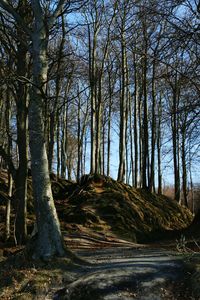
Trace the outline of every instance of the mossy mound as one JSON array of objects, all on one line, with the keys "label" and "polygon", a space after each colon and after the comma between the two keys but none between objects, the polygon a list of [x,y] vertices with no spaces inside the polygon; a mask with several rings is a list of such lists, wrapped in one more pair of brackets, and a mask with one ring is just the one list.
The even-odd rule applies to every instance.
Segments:
[{"label": "mossy mound", "polygon": [[62,220],[68,223],[78,224],[96,231],[100,231],[105,234],[109,232],[113,234],[117,237],[136,242],[143,242],[160,236],[166,231],[179,230],[188,226],[192,220],[192,215],[188,209],[180,205],[174,201],[164,196],[159,196],[140,189],[135,189],[130,186],[114,180],[109,177],[96,175],[85,175],[80,182],[80,186],[76,188],[73,194],[68,200],[66,209],[62,213]]},{"label": "mossy mound", "polygon": [[[192,221],[192,215],[188,209],[180,205],[174,201],[164,196],[159,196],[140,189],[135,189],[128,185],[116,181],[109,177],[97,175],[84,175],[78,184],[74,182],[59,178],[51,174],[52,189],[57,211],[64,231],[68,231],[82,228],[87,232],[93,232],[126,240],[134,242],[140,242],[153,241],[165,236],[167,231],[180,230],[190,225]],[[28,231],[31,232],[34,220],[34,209],[31,177],[28,177]],[[7,201],[7,181],[2,179],[0,183],[3,185],[0,189],[0,201],[4,208]],[[4,219],[5,213],[2,214]],[[15,194],[15,189],[14,191],[13,199]]]}]

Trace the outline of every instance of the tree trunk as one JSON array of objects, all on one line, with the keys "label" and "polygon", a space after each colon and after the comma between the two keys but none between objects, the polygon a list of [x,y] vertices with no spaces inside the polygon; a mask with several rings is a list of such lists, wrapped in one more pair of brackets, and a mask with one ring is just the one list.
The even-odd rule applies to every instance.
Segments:
[{"label": "tree trunk", "polygon": [[182,137],[181,150],[182,168],[182,184],[183,200],[183,204],[187,207],[188,207],[187,186],[187,176],[186,159],[186,151],[185,147],[186,135],[186,131],[185,124],[183,124],[182,131]]},{"label": "tree trunk", "polygon": [[66,155],[66,150],[65,152],[66,148],[66,107],[64,104],[63,110],[62,117],[63,115],[62,120],[62,130],[61,147],[61,177],[65,179],[66,177],[66,160],[67,162]]},{"label": "tree trunk", "polygon": [[5,240],[7,241],[10,237],[10,222],[11,206],[11,201],[10,197],[12,197],[12,195],[13,181],[12,176],[8,170],[8,195],[9,197],[6,204],[6,217],[5,228],[6,226],[5,231]]},{"label": "tree trunk", "polygon": [[110,159],[111,149],[110,151],[111,147],[111,120],[112,104],[112,96],[113,95],[109,94],[109,103],[108,116],[108,120],[107,137],[107,176],[110,176]]},{"label": "tree trunk", "polygon": [[61,176],[60,175],[61,160],[61,156],[60,153],[61,155],[60,139],[60,121],[59,114],[58,112],[56,113],[57,117],[56,115],[57,122],[56,139],[57,155],[57,177]]},{"label": "tree trunk", "polygon": [[98,93],[96,106],[95,111],[96,109],[96,140],[95,159],[95,172],[96,174],[101,173],[101,144],[102,136],[101,138],[102,124],[102,84],[102,76],[101,72],[99,72],[98,77]]},{"label": "tree trunk", "polygon": [[143,150],[143,136],[142,119],[142,97],[141,93],[140,93],[138,109],[138,113],[139,119],[138,117],[139,129],[139,170],[140,176],[139,185],[140,189],[142,186],[143,170],[143,154],[142,156]]},{"label": "tree trunk", "polygon": [[156,100],[155,81],[155,62],[156,64],[155,60],[153,63],[153,67],[152,84],[152,115],[151,134],[151,162],[150,167],[151,165],[150,174],[150,178],[149,189],[152,193],[153,192],[155,185],[155,153],[156,135],[156,119],[155,112]]},{"label": "tree trunk", "polygon": [[135,177],[134,166],[134,161],[133,144],[133,131],[132,124],[133,126],[132,121],[132,106],[131,95],[129,91],[129,117],[130,123],[129,127],[130,143],[130,171],[132,175],[132,186],[135,186],[135,179],[134,175]]},{"label": "tree trunk", "polygon": [[160,97],[158,107],[158,117],[157,134],[157,148],[158,166],[158,194],[162,194],[162,178],[161,161],[161,129],[162,111],[162,99],[160,94]]},{"label": "tree trunk", "polygon": [[175,78],[175,86],[171,89],[173,89],[173,93],[172,114],[171,118],[172,124],[172,133],[173,153],[174,173],[174,186],[175,188],[174,197],[177,202],[179,202],[180,198],[180,183],[179,164],[179,142],[178,144],[179,139],[178,134],[179,136],[178,129],[178,122],[177,118],[178,118],[177,114],[178,102],[179,101],[178,96],[177,78]]},{"label": "tree trunk", "polygon": [[108,116],[107,134],[107,172],[107,176],[110,176],[110,164],[111,146],[111,125],[112,107],[112,99],[113,89],[111,77],[112,75],[112,68],[108,73],[108,77],[109,95],[109,99]]},{"label": "tree trunk", "polygon": [[[12,163],[12,139],[10,135],[11,133],[10,129],[11,123],[11,106],[10,91],[11,90],[7,89],[6,94],[6,98],[5,117],[6,129],[8,137],[7,146],[7,155],[9,159]],[[10,236],[10,218],[11,206],[11,202],[10,197],[12,197],[12,191],[13,183],[12,176],[10,168],[8,168],[8,197],[9,195],[6,205],[6,218],[5,227],[6,225],[5,232],[5,239],[8,240]]]},{"label": "tree trunk", "polygon": [[125,142],[125,165],[126,183],[129,184],[130,182],[130,177],[129,175],[131,171],[131,168],[129,171],[129,145],[128,124],[131,128],[131,120],[129,120],[130,112],[130,101],[129,82],[129,76],[128,67],[127,56],[125,61],[126,65],[125,71],[126,69],[125,78],[126,78],[125,81],[126,85],[125,94]]},{"label": "tree trunk", "polygon": [[85,115],[81,132],[80,144],[81,148],[80,147],[81,163],[81,177],[84,173],[85,174],[86,155],[87,151],[87,133],[86,135],[87,124],[89,112],[88,102],[87,105]]},{"label": "tree trunk", "polygon": [[[27,89],[27,85],[19,81],[17,88],[17,97],[16,101],[17,111],[17,142],[19,158],[19,165],[17,171],[17,175],[15,181],[16,188],[15,195],[15,206],[16,212],[15,227],[15,235],[17,244],[24,244],[26,240],[27,236],[27,227],[26,223],[27,207],[27,185],[28,153],[28,118],[28,113],[27,109],[28,101],[27,97],[28,93]],[[19,76],[26,77],[27,71],[27,48],[23,46],[20,42],[18,46],[17,61],[17,71]]]},{"label": "tree trunk", "polygon": [[61,78],[62,80],[60,73],[61,73],[61,69],[63,58],[63,52],[65,41],[65,33],[66,35],[64,21],[64,17],[62,14],[62,38],[59,47],[57,66],[55,84],[56,85],[55,90],[55,99],[53,105],[53,110],[50,115],[50,133],[49,150],[48,157],[49,163],[49,167],[50,173],[52,170],[53,156],[54,152],[55,134],[56,124],[58,121],[59,115],[58,108],[59,98],[61,86]]},{"label": "tree trunk", "polygon": [[189,168],[190,184],[190,193],[191,197],[190,195],[191,210],[194,215],[195,213],[195,208],[194,193],[193,186],[192,171],[191,164],[190,149],[189,152]]},{"label": "tree trunk", "polygon": [[49,124],[50,124],[49,129],[49,134],[48,151],[48,156],[49,170],[50,172],[54,171],[52,170],[53,164],[53,157],[54,151],[55,135],[55,123],[56,125],[55,118],[55,111],[51,111],[53,112],[50,112],[50,116],[49,119],[50,117]]},{"label": "tree trunk", "polygon": [[88,25],[88,29],[89,47],[89,74],[90,88],[91,108],[91,124],[90,133],[91,143],[90,164],[90,173],[94,173],[96,168],[95,163],[96,143],[96,138],[95,140],[96,132],[96,122],[95,124],[96,118],[95,101],[96,101],[95,97],[96,93],[95,94],[96,86],[96,42],[98,30],[96,28],[95,30],[93,40],[93,44],[92,46],[91,38],[90,25]]},{"label": "tree trunk", "polygon": [[77,182],[79,182],[80,178],[81,165],[82,155],[81,134],[81,103],[79,95],[78,98],[78,104],[77,121],[78,125],[76,126],[78,127],[77,130],[78,149],[77,166]]},{"label": "tree trunk", "polygon": [[148,172],[148,147],[148,117],[147,90],[147,43],[145,40],[145,52],[143,66],[143,95],[144,99],[143,108],[143,129],[142,156],[142,186],[145,190],[148,186],[147,176]]},{"label": "tree trunk", "polygon": [[121,70],[121,87],[120,108],[120,127],[119,148],[119,160],[118,177],[118,181],[120,181],[124,182],[125,176],[125,155],[126,135],[126,98],[125,100],[126,94],[126,71],[127,73],[126,66],[126,50],[124,33],[122,33],[121,42],[121,54],[122,56],[121,61],[122,65]]},{"label": "tree trunk", "polygon": [[43,108],[43,93],[47,79],[47,51],[48,35],[46,31],[43,16],[42,9],[39,2],[33,0],[32,5],[34,12],[35,20],[34,27],[34,31],[32,35],[33,75],[33,84],[29,110],[29,123],[30,145],[33,186],[38,234],[34,251],[34,257],[49,258],[55,255],[62,255],[65,253],[61,234],[59,222],[55,208],[53,199],[49,175],[48,162],[45,144],[44,135]]},{"label": "tree trunk", "polygon": [[134,187],[137,188],[138,186],[138,73],[137,75],[138,69],[137,71],[136,57],[134,53],[134,85],[135,89],[134,94],[134,151],[135,155],[134,174]]}]

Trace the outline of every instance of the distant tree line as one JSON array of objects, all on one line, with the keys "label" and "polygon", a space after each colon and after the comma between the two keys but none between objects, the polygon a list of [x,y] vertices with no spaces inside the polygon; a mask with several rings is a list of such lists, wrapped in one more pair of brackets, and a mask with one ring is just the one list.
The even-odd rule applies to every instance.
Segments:
[{"label": "distant tree line", "polygon": [[[169,165],[173,164],[175,200],[179,202],[182,190],[182,203],[188,207],[188,189],[193,185],[193,167],[198,163],[200,112],[199,98],[200,92],[199,55],[200,57],[199,26],[200,6],[198,1],[116,0],[57,1],[21,0],[16,1],[0,0],[0,166],[8,170],[10,187],[13,179],[15,185],[16,239],[18,244],[24,244],[27,236],[26,222],[27,204],[27,167],[31,167],[38,230],[39,234],[36,250],[37,256],[49,256],[64,253],[59,224],[54,206],[49,175],[55,168],[58,176],[79,181],[81,177],[86,171],[88,160],[90,165],[90,172],[109,176],[111,172],[111,156],[116,155],[112,150],[113,143],[118,143],[119,162],[117,180],[154,192],[162,193],[162,179],[165,174],[165,166],[163,161],[169,160]],[[118,133],[118,141],[113,141],[113,131]]]}]

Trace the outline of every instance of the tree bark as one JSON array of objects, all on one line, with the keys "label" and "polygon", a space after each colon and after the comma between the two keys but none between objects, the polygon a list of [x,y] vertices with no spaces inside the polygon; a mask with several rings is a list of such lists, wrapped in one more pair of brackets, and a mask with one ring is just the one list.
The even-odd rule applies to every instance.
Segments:
[{"label": "tree bark", "polygon": [[61,146],[61,177],[65,179],[66,177],[66,160],[67,162],[66,153],[66,106],[65,104],[63,108],[62,119],[62,129]]},{"label": "tree bark", "polygon": [[91,143],[90,164],[90,173],[94,173],[96,168],[95,163],[96,143],[96,138],[95,140],[96,132],[96,107],[95,109],[96,94],[95,89],[96,91],[96,46],[97,38],[98,28],[95,28],[94,33],[93,39],[93,43],[92,44],[91,37],[90,25],[88,25],[88,29],[89,49],[89,74],[90,88],[91,108],[91,126],[90,133]]},{"label": "tree bark", "polygon": [[142,156],[142,186],[144,189],[148,188],[148,161],[149,150],[148,147],[148,111],[147,92],[147,50],[148,44],[147,39],[146,24],[145,20],[143,25],[144,45],[144,49],[143,70],[143,119],[143,129]]},{"label": "tree bark", "polygon": [[134,171],[134,181],[133,183],[135,188],[139,187],[138,186],[138,76],[137,72],[138,73],[136,61],[136,56],[134,53],[134,89],[135,87],[134,94],[134,152],[135,156]]},{"label": "tree bark", "polygon": [[[15,208],[16,212],[15,225],[15,235],[17,244],[23,244],[26,242],[27,234],[27,226],[26,222],[27,212],[27,193],[28,159],[28,88],[27,84],[18,81],[16,93],[17,119],[17,141],[19,160],[19,165],[17,170],[17,174],[15,182],[16,189],[15,192]],[[21,41],[18,45],[17,54],[17,74],[20,76],[27,77],[27,59],[28,49]],[[27,38],[26,37],[21,29],[18,30],[18,34],[22,39],[22,37]],[[23,5],[22,10],[25,9]]]},{"label": "tree bark", "polygon": [[186,148],[185,144],[186,140],[186,115],[185,117],[184,124],[182,125],[181,132],[181,136],[182,140],[181,143],[181,151],[182,169],[182,183],[183,201],[183,206],[184,204],[187,208],[188,206],[187,183],[187,175],[186,158]]},{"label": "tree bark", "polygon": [[153,61],[153,65],[152,84],[152,115],[151,134],[151,152],[150,177],[149,189],[152,193],[153,191],[155,192],[154,188],[155,186],[155,153],[156,135],[156,119],[155,112],[156,100],[155,81],[155,60]]},{"label": "tree bark", "polygon": [[6,204],[6,214],[5,231],[5,240],[7,241],[10,237],[10,225],[11,209],[11,201],[13,185],[13,181],[12,176],[9,172],[8,170],[8,195],[9,197]]},{"label": "tree bark", "polygon": [[126,66],[126,48],[125,41],[124,32],[122,32],[121,41],[121,56],[122,54],[121,61],[122,65],[121,70],[121,85],[120,106],[120,127],[119,148],[119,162],[118,175],[117,180],[120,181],[124,182],[125,178],[125,155],[126,135],[126,99],[125,101],[126,93],[126,71],[127,73]]},{"label": "tree bark", "polygon": [[47,79],[47,55],[48,33],[46,30],[41,6],[39,1],[35,0],[32,0],[32,6],[35,18],[34,25],[34,31],[32,35],[33,75],[33,84],[29,110],[29,124],[30,144],[33,190],[35,203],[36,217],[38,230],[38,234],[34,251],[34,257],[45,258],[50,258],[55,255],[62,255],[65,253],[61,234],[59,221],[57,215],[53,199],[49,175],[48,162],[45,144],[44,135],[43,108],[43,95],[45,86]]},{"label": "tree bark", "polygon": [[56,74],[55,86],[56,84],[55,91],[55,98],[53,106],[53,110],[50,115],[50,132],[49,151],[48,155],[49,165],[49,170],[52,171],[52,166],[54,150],[55,136],[56,123],[58,122],[59,113],[58,110],[59,97],[60,93],[61,85],[61,78],[62,80],[61,74],[61,70],[63,58],[63,52],[65,41],[65,33],[66,35],[64,21],[64,17],[62,14],[62,36],[61,41],[59,46],[58,57]]},{"label": "tree bark", "polygon": [[162,98],[160,94],[160,97],[158,107],[158,117],[157,134],[157,148],[158,166],[158,194],[162,194],[162,176],[161,159],[161,129],[162,111]]},{"label": "tree bark", "polygon": [[173,153],[174,173],[174,186],[175,190],[174,193],[174,197],[177,202],[179,202],[180,198],[180,182],[179,163],[179,141],[178,122],[178,114],[177,116],[178,111],[179,93],[178,88],[177,75],[176,73],[175,83],[173,87],[172,88],[173,93],[172,106],[172,114],[171,118],[172,128],[172,133]]}]

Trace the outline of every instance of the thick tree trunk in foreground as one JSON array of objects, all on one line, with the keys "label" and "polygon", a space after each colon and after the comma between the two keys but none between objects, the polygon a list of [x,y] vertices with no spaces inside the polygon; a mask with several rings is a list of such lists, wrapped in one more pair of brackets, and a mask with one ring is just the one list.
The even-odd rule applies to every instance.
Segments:
[{"label": "thick tree trunk in foreground", "polygon": [[43,20],[42,11],[38,1],[32,1],[32,4],[35,16],[35,24],[34,32],[32,36],[33,46],[33,83],[32,93],[30,101],[29,114],[29,122],[30,144],[31,160],[33,184],[33,188],[35,204],[36,216],[38,231],[38,236],[36,242],[36,247],[34,253],[34,257],[43,258],[48,258],[57,255],[63,255],[64,251],[59,222],[53,200],[48,167],[48,162],[45,144],[44,135],[43,112],[43,94],[47,77],[47,62],[46,57],[48,36],[47,36]]}]

